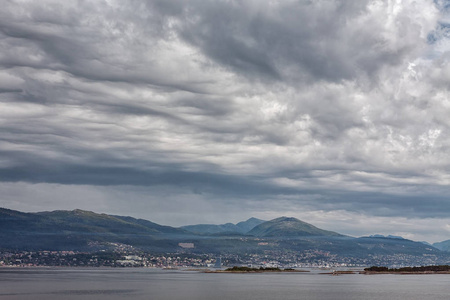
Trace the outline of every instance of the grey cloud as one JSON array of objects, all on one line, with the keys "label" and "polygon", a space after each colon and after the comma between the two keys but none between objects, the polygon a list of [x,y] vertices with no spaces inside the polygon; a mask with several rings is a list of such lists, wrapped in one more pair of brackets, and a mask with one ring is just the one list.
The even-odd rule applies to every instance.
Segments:
[{"label": "grey cloud", "polygon": [[20,93],[24,90],[19,89],[15,89],[11,88],[11,89],[4,88],[0,88],[0,93]]},{"label": "grey cloud", "polygon": [[[140,186],[150,189],[154,187],[175,186],[182,191],[173,192],[176,197],[183,198],[183,191],[209,194],[211,202],[218,197],[239,197],[242,206],[246,206],[245,202],[256,203],[270,202],[275,208],[278,200],[288,197],[294,206],[300,205],[314,210],[321,209],[326,211],[343,210],[368,213],[377,216],[430,217],[446,217],[450,204],[446,195],[446,187],[434,186],[430,185],[426,190],[421,190],[411,184],[402,184],[397,186],[398,191],[390,192],[386,186],[379,186],[379,190],[365,191],[360,191],[349,189],[345,186],[322,189],[320,182],[325,176],[319,177],[306,170],[295,177],[307,181],[307,186],[289,187],[282,187],[271,183],[263,176],[240,176],[201,171],[182,171],[187,167],[171,163],[151,162],[147,161],[147,167],[138,167],[139,162],[125,161],[119,163],[117,158],[99,153],[96,157],[92,157],[92,152],[88,153],[93,164],[89,165],[66,163],[63,158],[47,159],[40,157],[34,157],[28,153],[10,153],[2,151],[2,156],[15,157],[16,165],[12,167],[0,169],[0,179],[4,182],[15,182],[24,181],[32,183],[49,183],[77,185],[118,186]],[[342,174],[347,171],[333,170],[334,174]],[[367,186],[373,186],[376,182],[366,181]],[[355,178],[363,183],[364,179]],[[215,166],[209,166],[213,172]]]},{"label": "grey cloud", "polygon": [[[1,154],[14,159],[15,166],[0,169],[0,180],[6,182],[15,182],[22,181],[34,183],[46,183],[110,186],[122,185],[151,186],[176,186],[193,190],[226,195],[255,196],[266,194],[293,193],[293,190],[259,182],[258,178],[221,174],[203,171],[184,171],[182,166],[172,163],[155,162],[147,161],[146,166],[138,167],[139,162],[121,162],[115,158],[99,153],[97,157],[92,157],[92,152],[88,153],[94,163],[92,165],[65,163],[63,158],[46,159],[29,153],[11,152],[2,151]],[[213,166],[209,169],[214,170]]]},{"label": "grey cloud", "polygon": [[433,0],[434,3],[439,9],[443,11],[447,11],[447,13],[450,9],[450,1],[446,0]]},{"label": "grey cloud", "polygon": [[[253,78],[290,81],[292,85],[301,80],[328,80],[336,82],[353,79],[358,76],[366,75],[375,81],[378,71],[386,64],[395,65],[403,62],[405,55],[414,50],[415,45],[406,43],[391,46],[384,36],[386,32],[375,19],[371,19],[367,10],[370,1],[359,1],[355,4],[344,1],[331,1],[319,2],[305,1],[272,3],[263,5],[242,1],[231,5],[224,1],[215,2],[191,1],[182,3],[183,9],[167,9],[167,5],[173,8],[174,2],[152,2],[154,7],[179,19],[181,25],[175,27],[184,39],[200,49],[211,58],[240,73]],[[412,31],[405,31],[405,35],[420,34]],[[411,23],[409,19],[403,18],[401,22]]]},{"label": "grey cloud", "polygon": [[[11,46],[6,48],[2,62],[5,67],[30,67],[38,69],[61,70],[73,75],[96,81],[129,82],[136,84],[150,84],[171,90],[184,90],[196,93],[204,93],[203,89],[191,83],[169,80],[170,74],[162,75],[163,71],[159,69],[156,74],[151,71],[156,67],[157,62],[147,55],[157,50],[157,43],[166,32],[163,27],[162,21],[155,17],[148,11],[149,15],[139,16],[138,12],[140,8],[138,3],[116,9],[103,3],[98,3],[69,6],[54,3],[45,9],[30,3],[30,15],[20,15],[17,5],[7,6],[4,11],[0,28],[4,38]],[[26,18],[26,22],[17,18]]]}]

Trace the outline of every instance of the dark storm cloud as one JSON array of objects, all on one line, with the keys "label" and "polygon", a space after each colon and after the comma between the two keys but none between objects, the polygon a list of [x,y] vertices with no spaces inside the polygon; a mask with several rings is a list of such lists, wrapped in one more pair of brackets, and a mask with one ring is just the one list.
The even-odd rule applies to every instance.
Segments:
[{"label": "dark storm cloud", "polygon": [[[406,184],[398,185],[397,189],[401,192],[411,189],[416,195],[384,192],[381,185],[379,191],[353,191],[336,187],[323,190],[318,182],[326,176],[317,177],[306,170],[300,177],[309,181],[308,186],[300,188],[292,187],[282,187],[272,183],[262,176],[241,176],[203,172],[183,171],[183,166],[172,163],[147,162],[148,168],[137,167],[138,162],[123,162],[119,165],[118,160],[111,157],[106,157],[100,153],[94,158],[90,152],[92,165],[73,164],[65,162],[61,159],[45,160],[41,157],[23,153],[1,151],[2,156],[13,158],[21,162],[20,166],[0,169],[0,180],[4,182],[12,182],[25,181],[32,183],[43,183],[78,185],[120,186],[130,185],[150,188],[154,186],[175,186],[179,189],[196,193],[217,194],[227,197],[237,197],[253,201],[257,199],[271,201],[282,200],[284,196],[301,199],[303,204],[311,209],[338,210],[345,210],[353,212],[364,212],[369,211],[376,216],[391,216],[428,217],[432,215],[436,217],[445,217],[450,209],[450,203],[445,193],[446,189],[438,186],[430,186],[427,191],[414,190],[414,186]],[[370,186],[374,183],[367,180],[366,184]],[[336,170],[335,173],[341,174],[346,172]],[[310,199],[309,195],[315,196]]]},{"label": "dark storm cloud", "polygon": [[[334,0],[312,1],[156,1],[145,1],[5,2],[0,13],[0,181],[20,189],[24,183],[44,189],[41,184],[69,186],[78,190],[87,186],[123,190],[147,188],[148,194],[155,193],[150,200],[135,191],[135,204],[156,201],[170,189],[172,202],[192,194],[193,207],[206,200],[196,194],[208,195],[208,202],[277,211],[282,202],[299,209],[306,207],[312,210],[362,212],[369,215],[429,217],[444,216],[450,209],[448,200],[450,129],[447,82],[449,78],[446,1],[344,1]],[[34,191],[20,198],[31,197]]]},{"label": "dark storm cloud", "polygon": [[[450,208],[450,204],[447,197],[441,193],[445,193],[446,189],[435,185],[434,190],[431,188],[425,192],[422,191],[415,195],[406,195],[387,193],[382,191],[372,192],[359,192],[337,191],[331,192],[327,191],[326,196],[321,202],[321,206],[316,203],[311,203],[311,207],[316,209],[321,208],[329,211],[338,210],[345,210],[350,212],[361,213],[370,212],[371,215],[387,217],[397,217],[399,216],[411,218],[428,218],[431,216],[434,218],[445,218],[448,216],[447,212]],[[402,187],[406,189],[409,187]]]},{"label": "dark storm cloud", "polygon": [[121,166],[114,166],[118,160],[108,160],[99,156],[95,164],[91,165],[72,164],[58,160],[44,160],[40,157],[16,152],[12,153],[1,151],[2,155],[12,157],[21,162],[21,166],[0,169],[0,180],[6,182],[26,181],[33,183],[39,183],[44,182],[62,184],[95,185],[107,186],[122,185],[153,186],[162,185],[175,186],[200,191],[243,196],[267,194],[294,193],[292,189],[281,188],[275,185],[266,184],[259,182],[258,178],[203,172],[182,171],[182,166],[168,163],[148,162],[149,168],[131,167],[138,162],[129,162]]},{"label": "dark storm cloud", "polygon": [[1,90],[0,88],[0,93],[20,93],[23,91],[20,89],[12,89],[2,88]]}]

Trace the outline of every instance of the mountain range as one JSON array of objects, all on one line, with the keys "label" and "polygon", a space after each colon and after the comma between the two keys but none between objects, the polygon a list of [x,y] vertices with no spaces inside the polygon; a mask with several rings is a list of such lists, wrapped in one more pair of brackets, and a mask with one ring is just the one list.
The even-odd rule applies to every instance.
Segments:
[{"label": "mountain range", "polygon": [[[107,250],[122,245],[127,245],[150,251],[161,253],[184,251],[195,253],[228,253],[243,254],[268,252],[273,253],[295,253],[317,251],[341,257],[364,259],[376,256],[386,256],[432,258],[437,262],[450,261],[450,240],[430,245],[397,237],[385,237],[380,235],[356,238],[318,228],[295,218],[283,217],[268,221],[252,218],[236,224],[228,223],[220,225],[204,224],[184,226],[179,228],[160,225],[147,220],[130,217],[102,214],[81,210],[27,213],[0,208],[0,250],[75,250],[84,251]],[[193,245],[187,248],[182,245]]]}]

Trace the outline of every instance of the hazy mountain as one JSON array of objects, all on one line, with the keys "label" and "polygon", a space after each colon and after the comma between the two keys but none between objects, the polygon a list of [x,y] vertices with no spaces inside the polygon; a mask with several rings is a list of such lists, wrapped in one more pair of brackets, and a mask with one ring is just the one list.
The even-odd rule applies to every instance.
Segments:
[{"label": "hazy mountain", "polygon": [[229,223],[225,223],[227,224],[214,225],[216,224],[204,224],[190,225],[179,227],[190,232],[198,234],[217,234],[227,232],[237,232],[236,228],[237,229],[235,224]]},{"label": "hazy mountain", "polygon": [[433,244],[433,248],[434,247],[438,249],[444,251],[450,251],[450,240],[445,240],[447,241],[438,242]]},{"label": "hazy mountain", "polygon": [[361,238],[354,239],[358,246],[364,249],[364,254],[381,255],[388,255],[403,254],[420,256],[423,255],[438,255],[440,251],[431,245],[427,245],[421,242],[412,241],[407,239],[402,238],[400,239],[396,238],[382,237],[361,237]]},{"label": "hazy mountain", "polygon": [[253,217],[245,221],[240,222],[236,224],[228,223],[219,225],[209,224],[203,224],[182,226],[181,228],[188,231],[199,234],[213,234],[232,233],[236,233],[245,234],[256,226],[266,221],[258,219]]},{"label": "hazy mountain", "polygon": [[426,244],[424,245],[435,247],[433,245],[426,241],[418,241],[421,243]]},{"label": "hazy mountain", "polygon": [[236,227],[239,228],[241,233],[246,233],[253,229],[255,227],[265,222],[267,222],[266,221],[252,217],[252,218],[249,219],[245,221],[240,222],[236,224]]},{"label": "hazy mountain", "polygon": [[404,238],[400,236],[388,235],[387,236],[379,234],[374,234],[376,235],[371,235],[368,237],[375,238],[383,238],[398,239],[404,239]]},{"label": "hazy mountain", "polygon": [[248,232],[248,235],[251,235],[259,237],[289,237],[298,236],[296,237],[305,236],[343,236],[335,232],[323,230],[316,227],[308,223],[299,220],[295,218],[281,217],[276,219],[262,223],[263,224],[258,225]]}]

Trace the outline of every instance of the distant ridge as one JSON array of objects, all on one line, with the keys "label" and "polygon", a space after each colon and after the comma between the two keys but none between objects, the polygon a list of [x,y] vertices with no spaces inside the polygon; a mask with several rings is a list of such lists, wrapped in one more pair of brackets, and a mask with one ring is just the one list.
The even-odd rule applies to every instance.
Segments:
[{"label": "distant ridge", "polygon": [[253,217],[245,221],[240,222],[236,224],[228,223],[219,225],[209,224],[203,224],[182,226],[181,228],[190,232],[200,234],[213,234],[234,233],[245,234],[256,226],[262,223],[267,222]]},{"label": "distant ridge", "polygon": [[450,240],[445,240],[445,241],[434,243],[433,242],[432,246],[442,251],[450,251]]},{"label": "distant ridge", "polygon": [[373,238],[382,238],[397,239],[404,239],[404,238],[400,236],[388,235],[387,236],[379,234],[374,234],[376,235],[371,235],[368,237]]},{"label": "distant ridge", "polygon": [[[77,209],[70,211],[59,210],[48,212],[39,212],[34,214],[37,216],[42,217],[40,226],[44,226],[51,225],[53,230],[61,230],[82,231],[86,230],[90,232],[132,233],[170,234],[173,233],[185,233],[184,230],[167,226],[163,226],[146,220],[125,216],[119,216],[103,214],[99,214],[94,212]],[[59,227],[55,228],[56,224]]]},{"label": "distant ridge", "polygon": [[255,227],[247,233],[251,235],[259,237],[279,237],[320,236],[337,237],[342,235],[338,233],[330,231],[323,230],[316,227],[310,224],[291,217],[282,217],[263,223]]}]

